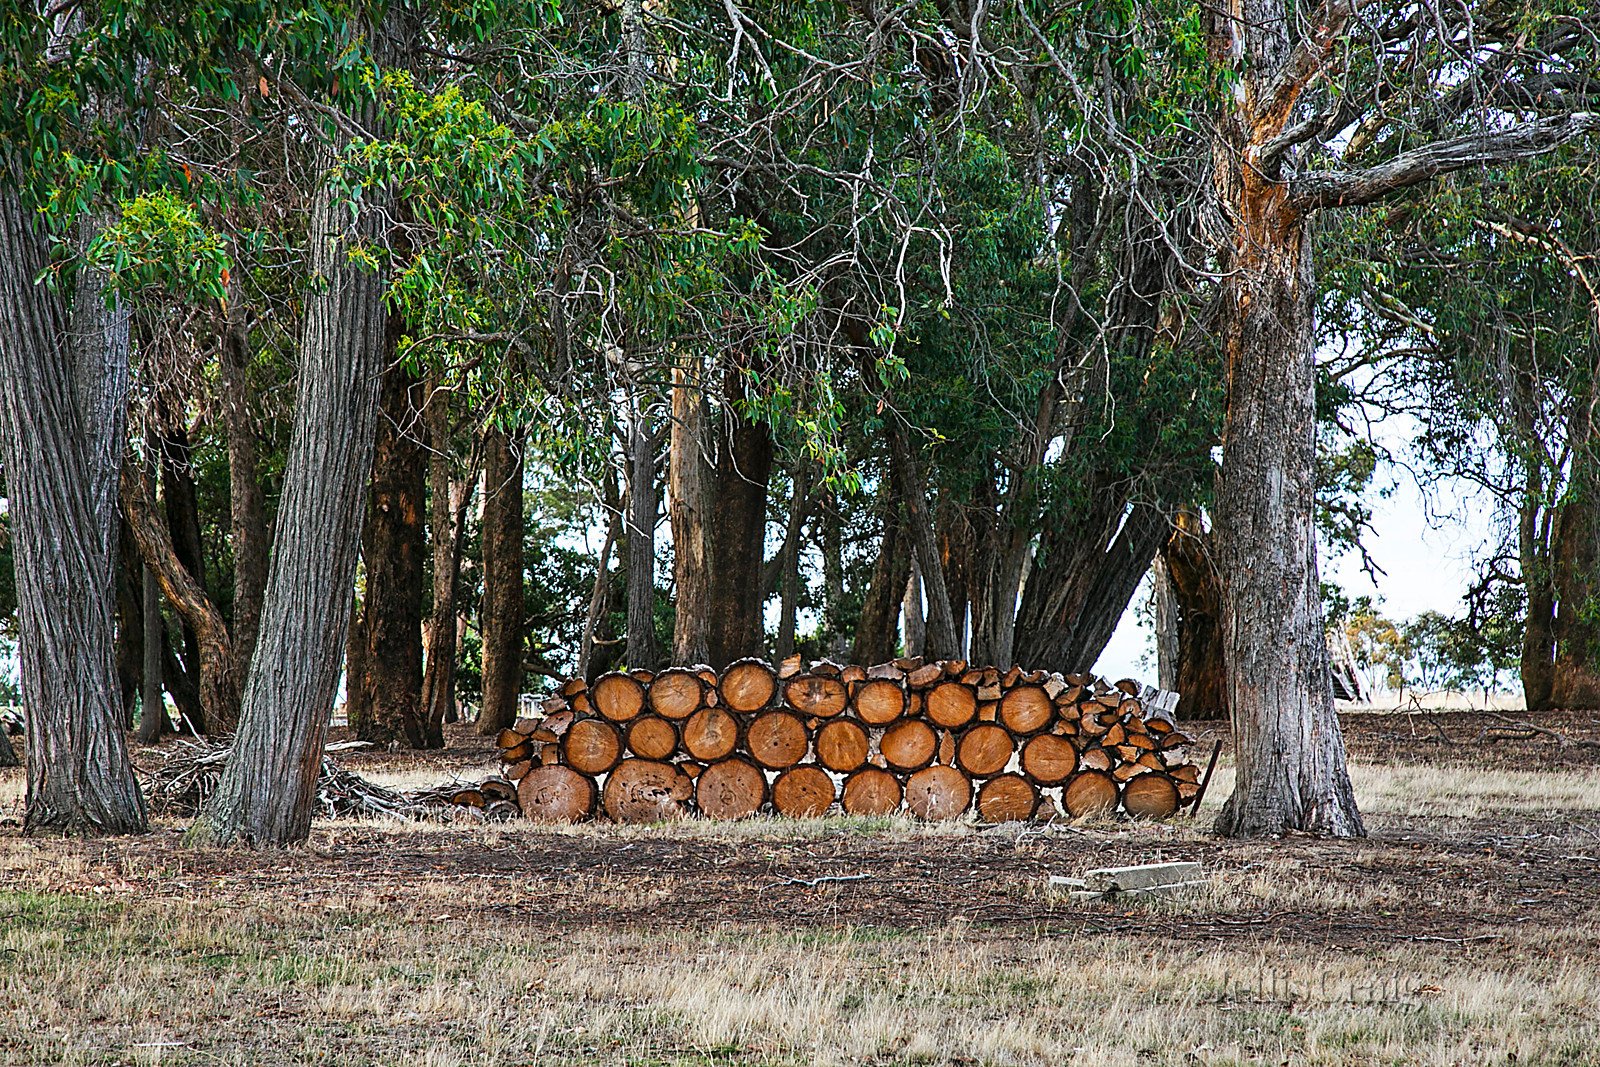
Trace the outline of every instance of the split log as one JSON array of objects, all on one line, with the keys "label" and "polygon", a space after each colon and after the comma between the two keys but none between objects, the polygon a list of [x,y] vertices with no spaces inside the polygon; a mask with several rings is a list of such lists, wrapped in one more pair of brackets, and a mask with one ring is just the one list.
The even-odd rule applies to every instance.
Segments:
[{"label": "split log", "polygon": [[571,823],[588,818],[594,813],[598,791],[594,780],[567,767],[558,764],[532,769],[521,778],[517,791],[517,798],[523,816],[536,822]]},{"label": "split log", "polygon": [[596,775],[612,770],[622,757],[622,739],[616,727],[599,718],[578,720],[568,731],[561,744],[562,763],[581,774]]},{"label": "split log", "polygon": [[1082,771],[1071,779],[1063,790],[1063,800],[1069,815],[1075,818],[1112,811],[1116,808],[1118,801],[1118,788],[1112,776],[1100,771]]},{"label": "split log", "polygon": [[1000,775],[984,783],[978,790],[977,806],[980,817],[985,821],[994,823],[1024,821],[1032,818],[1039,805],[1039,793],[1036,787],[1023,776],[1013,773]]},{"label": "split log", "polygon": [[666,760],[676,752],[679,742],[677,729],[669,719],[653,714],[646,714],[635,719],[627,726],[626,737],[628,750],[633,755],[652,760]]},{"label": "split log", "polygon": [[684,803],[693,793],[693,782],[671,763],[631,758],[623,761],[610,773],[602,793],[602,804],[607,815],[618,823],[645,823],[680,819],[685,814]]},{"label": "split log", "polygon": [[517,789],[510,781],[500,778],[491,777],[480,783],[479,788],[487,801],[499,800],[506,801],[512,801],[516,799]]},{"label": "split log", "polygon": [[1023,736],[1035,733],[1047,727],[1055,715],[1055,705],[1043,687],[1032,685],[1020,685],[1005,693],[1000,702],[999,720],[1016,735]]},{"label": "split log", "polygon": [[589,691],[589,699],[594,711],[611,722],[625,722],[637,716],[645,706],[645,687],[639,679],[629,674],[614,672],[600,677]]},{"label": "split log", "polygon": [[739,726],[737,721],[731,714],[719,707],[702,708],[694,713],[684,725],[682,733],[683,747],[696,761],[711,762],[725,758],[733,753],[738,744]]},{"label": "split log", "polygon": [[912,813],[923,819],[939,821],[957,818],[965,812],[972,799],[971,781],[956,768],[941,766],[929,766],[911,775],[905,786],[906,804]]},{"label": "split log", "polygon": [[1064,781],[1078,769],[1078,753],[1070,740],[1051,734],[1040,734],[1030,739],[1023,747],[1020,762],[1022,771],[1034,781],[1043,785],[1053,785]]},{"label": "split log", "polygon": [[835,716],[844,710],[848,703],[848,692],[846,684],[837,676],[829,676],[812,673],[791,678],[784,686],[784,698],[787,705],[803,715],[827,718]]},{"label": "split log", "polygon": [[702,814],[719,819],[737,819],[755,814],[766,800],[766,780],[760,769],[748,761],[737,757],[709,764],[695,781],[695,801]]},{"label": "split log", "polygon": [[1177,785],[1163,773],[1143,773],[1129,780],[1123,788],[1122,802],[1125,809],[1131,816],[1151,818],[1166,818],[1175,813],[1180,805],[1180,797]]},{"label": "split log", "polygon": [[920,667],[910,672],[907,676],[907,684],[914,690],[921,690],[930,687],[944,677],[944,673],[942,664],[935,662]]},{"label": "split log", "polygon": [[763,710],[770,704],[777,691],[777,679],[771,665],[761,660],[752,658],[736,661],[722,672],[719,690],[722,704],[735,712],[749,714]]},{"label": "split log", "polygon": [[661,672],[650,685],[648,699],[651,709],[657,714],[671,720],[685,720],[705,704],[706,684],[695,670],[683,668],[675,668]]},{"label": "split log", "polygon": [[884,678],[863,682],[856,690],[852,701],[856,714],[862,721],[872,725],[885,725],[903,716],[907,709],[908,699],[906,692],[899,683]]},{"label": "split log", "polygon": [[825,815],[835,799],[835,783],[824,770],[812,765],[793,767],[779,775],[772,787],[773,805],[779,814],[797,818],[813,818]]},{"label": "split log", "polygon": [[826,723],[817,731],[815,739],[816,759],[827,769],[841,773],[847,773],[857,770],[865,764],[869,750],[869,738],[863,727],[852,719],[836,719]]},{"label": "split log", "polygon": [[893,767],[903,772],[926,767],[932,762],[938,747],[938,739],[934,731],[926,722],[916,719],[905,719],[889,727],[880,738],[879,749],[887,762]]},{"label": "split log", "polygon": [[1079,761],[1082,768],[1091,770],[1104,771],[1111,771],[1113,763],[1111,753],[1101,748],[1089,748],[1082,752]]},{"label": "split log", "polygon": [[772,711],[761,715],[750,723],[746,736],[746,747],[751,756],[765,768],[784,769],[795,765],[805,758],[809,748],[809,738],[802,720],[790,712]]},{"label": "split log", "polygon": [[957,748],[956,763],[962,770],[975,777],[984,778],[1003,772],[1014,754],[1014,742],[1009,732],[999,725],[980,723],[969,728],[962,736]]},{"label": "split log", "polygon": [[925,697],[924,713],[927,718],[939,726],[954,729],[967,725],[977,713],[977,696],[973,687],[958,681],[944,681],[928,691]]},{"label": "split log", "polygon": [[857,771],[845,781],[842,793],[842,805],[845,812],[859,816],[879,816],[892,814],[900,808],[902,797],[902,788],[898,779],[887,771],[872,766]]}]

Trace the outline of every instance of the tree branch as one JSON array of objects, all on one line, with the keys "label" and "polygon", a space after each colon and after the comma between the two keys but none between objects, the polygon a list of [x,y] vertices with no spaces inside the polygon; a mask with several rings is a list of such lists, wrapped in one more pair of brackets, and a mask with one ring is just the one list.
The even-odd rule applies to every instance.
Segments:
[{"label": "tree branch", "polygon": [[1448,173],[1470,167],[1510,162],[1547,153],[1583,135],[1600,131],[1600,112],[1581,112],[1530,121],[1496,131],[1489,131],[1431,143],[1400,154],[1392,159],[1360,171],[1312,173],[1290,181],[1291,199],[1300,210],[1308,212],[1323,207],[1346,207],[1366,204]]}]

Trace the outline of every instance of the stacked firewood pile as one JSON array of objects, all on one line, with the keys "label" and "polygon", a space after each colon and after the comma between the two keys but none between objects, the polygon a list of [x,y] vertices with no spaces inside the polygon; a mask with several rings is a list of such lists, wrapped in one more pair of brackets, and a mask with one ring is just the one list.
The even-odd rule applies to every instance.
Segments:
[{"label": "stacked firewood pile", "polygon": [[711,818],[738,818],[766,810],[794,817],[820,816],[837,806],[850,815],[886,815],[905,811],[928,820],[956,819],[974,807],[983,821],[999,822],[1122,810],[1134,816],[1166,818],[1193,801],[1200,790],[1199,769],[1184,758],[1187,741],[1164,710],[1145,707],[1138,683],[1128,680],[1111,685],[1091,676],[970,667],[966,662],[904,659],[870,668],[819,662],[804,668],[796,656],[777,669],[758,659],[739,660],[720,673],[702,667],[606,674],[590,686],[574,678],[544,704],[544,717],[521,720],[497,739],[505,772],[461,803],[515,802],[526,818],[569,823],[602,814],[618,822],[658,821],[696,812]]}]

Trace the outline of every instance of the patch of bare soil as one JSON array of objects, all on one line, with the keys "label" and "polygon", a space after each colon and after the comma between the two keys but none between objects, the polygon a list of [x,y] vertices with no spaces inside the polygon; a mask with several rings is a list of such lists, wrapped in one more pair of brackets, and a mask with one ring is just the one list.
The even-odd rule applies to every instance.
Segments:
[{"label": "patch of bare soil", "polygon": [[[965,923],[1020,935],[1073,937],[1123,931],[1176,940],[1244,944],[1274,942],[1348,948],[1414,941],[1473,950],[1572,953],[1570,936],[1529,941],[1525,933],[1582,928],[1594,919],[1600,860],[1600,811],[1465,817],[1372,816],[1367,839],[1353,842],[1294,837],[1274,841],[1224,842],[1193,822],[936,828],[844,820],[642,828],[414,827],[348,822],[319,824],[307,848],[279,853],[185,850],[173,825],[139,838],[89,842],[20,839],[14,825],[0,831],[0,882],[61,890],[209,897],[318,907],[359,894],[377,904],[446,906],[481,923],[565,927],[764,925],[924,930]],[[1594,766],[1600,749],[1562,744],[1548,733],[1469,743],[1481,729],[1513,729],[1479,712],[1347,716],[1345,732],[1357,762],[1449,765],[1468,775],[1474,766],[1556,770]],[[1043,890],[1047,875],[1159,860],[1199,860],[1220,887],[1206,899],[1179,907],[1069,904]],[[353,770],[436,768],[444,775],[479,756],[478,746],[435,754],[363,752],[340,757]],[[1594,739],[1595,722],[1575,715],[1539,715],[1527,720],[1569,739]],[[1196,724],[1200,740],[1223,735],[1223,723]]]}]

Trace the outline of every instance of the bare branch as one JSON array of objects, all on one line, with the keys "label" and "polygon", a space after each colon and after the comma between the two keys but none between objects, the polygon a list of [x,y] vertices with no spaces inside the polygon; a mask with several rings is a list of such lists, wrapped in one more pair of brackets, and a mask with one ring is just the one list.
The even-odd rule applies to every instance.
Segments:
[{"label": "bare branch", "polygon": [[1434,142],[1402,153],[1387,161],[1359,171],[1310,173],[1289,182],[1293,202],[1301,211],[1366,204],[1448,173],[1471,167],[1510,162],[1544,154],[1584,135],[1600,131],[1600,112],[1580,112],[1530,121],[1502,129]]}]

